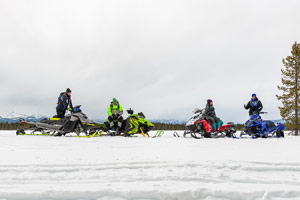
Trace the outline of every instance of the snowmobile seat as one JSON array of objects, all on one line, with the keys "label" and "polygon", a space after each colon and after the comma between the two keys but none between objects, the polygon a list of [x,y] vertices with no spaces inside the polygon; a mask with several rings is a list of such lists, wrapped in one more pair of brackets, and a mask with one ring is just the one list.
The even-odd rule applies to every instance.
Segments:
[{"label": "snowmobile seat", "polygon": [[266,124],[267,128],[271,128],[276,127],[274,122],[270,121],[266,121]]},{"label": "snowmobile seat", "polygon": [[54,121],[58,121],[62,119],[60,118],[54,117],[50,117],[49,120]]},{"label": "snowmobile seat", "polygon": [[228,127],[232,126],[232,124],[226,124],[222,125],[219,129],[219,131],[223,131]]}]

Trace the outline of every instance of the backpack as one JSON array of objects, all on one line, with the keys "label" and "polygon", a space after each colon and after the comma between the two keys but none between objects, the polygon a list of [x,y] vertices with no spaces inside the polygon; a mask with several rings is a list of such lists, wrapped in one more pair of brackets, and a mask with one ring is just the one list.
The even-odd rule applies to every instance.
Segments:
[{"label": "backpack", "polygon": [[67,93],[65,92],[61,92],[58,98],[57,104],[59,104],[61,101],[62,96]]}]

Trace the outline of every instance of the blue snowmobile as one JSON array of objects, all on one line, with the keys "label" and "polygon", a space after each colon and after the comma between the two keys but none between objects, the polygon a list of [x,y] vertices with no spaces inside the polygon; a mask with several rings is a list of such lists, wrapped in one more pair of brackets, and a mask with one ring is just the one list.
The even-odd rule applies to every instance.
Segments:
[{"label": "blue snowmobile", "polygon": [[267,112],[257,112],[259,113],[255,113],[249,117],[251,118],[245,122],[245,129],[241,132],[240,137],[242,137],[244,135],[248,135],[252,137],[254,139],[258,137],[266,138],[271,137],[284,137],[284,124],[278,123],[275,126],[275,123],[273,121],[269,120],[263,120],[260,115],[261,114],[267,114]]}]

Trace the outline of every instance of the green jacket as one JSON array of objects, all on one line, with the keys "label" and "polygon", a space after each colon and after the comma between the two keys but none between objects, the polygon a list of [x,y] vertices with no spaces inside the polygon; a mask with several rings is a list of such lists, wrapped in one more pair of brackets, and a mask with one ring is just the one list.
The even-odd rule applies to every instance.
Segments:
[{"label": "green jacket", "polygon": [[115,105],[111,103],[109,107],[108,108],[107,112],[108,116],[110,116],[114,114],[115,115],[121,115],[123,114],[123,110],[122,106],[118,103],[118,105]]}]

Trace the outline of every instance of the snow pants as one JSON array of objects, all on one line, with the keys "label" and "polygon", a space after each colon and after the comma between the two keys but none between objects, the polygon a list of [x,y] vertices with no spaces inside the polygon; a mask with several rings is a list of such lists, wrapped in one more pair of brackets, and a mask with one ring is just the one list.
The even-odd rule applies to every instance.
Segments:
[{"label": "snow pants", "polygon": [[223,123],[220,119],[221,118],[219,118],[216,116],[208,116],[207,118],[212,125],[214,129],[214,130],[218,130]]}]

